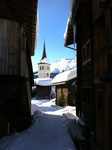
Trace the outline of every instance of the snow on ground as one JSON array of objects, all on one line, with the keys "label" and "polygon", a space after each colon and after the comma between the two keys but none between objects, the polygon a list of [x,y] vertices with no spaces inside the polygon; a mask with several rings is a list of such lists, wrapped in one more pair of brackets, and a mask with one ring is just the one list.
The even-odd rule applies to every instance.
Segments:
[{"label": "snow on ground", "polygon": [[55,98],[51,100],[45,99],[47,100],[43,99],[45,100],[36,100],[36,98],[33,98],[32,101],[32,105],[31,110],[32,114],[37,110],[38,110],[47,114],[60,115],[62,116],[65,112],[65,115],[70,116],[74,118],[76,114],[76,108],[72,106],[68,106],[64,107],[56,106],[55,103]]},{"label": "snow on ground", "polygon": [[78,119],[75,115],[75,107],[68,106],[63,108],[55,105],[55,99],[49,100],[38,100],[34,97],[32,100],[32,105],[31,109],[32,111],[33,119],[31,127],[24,131],[20,133],[15,133],[7,137],[5,137],[1,140],[0,141],[0,150],[76,150],[76,147],[72,139],[81,138],[79,139],[83,138],[82,135],[82,131],[79,126],[78,123]]}]

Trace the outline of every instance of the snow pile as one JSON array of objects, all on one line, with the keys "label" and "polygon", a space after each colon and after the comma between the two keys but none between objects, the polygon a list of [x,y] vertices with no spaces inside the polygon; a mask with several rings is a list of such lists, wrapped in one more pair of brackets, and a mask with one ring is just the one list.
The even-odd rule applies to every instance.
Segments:
[{"label": "snow pile", "polygon": [[50,86],[52,82],[52,79],[50,78],[36,78],[35,80],[34,78],[34,83],[35,85],[46,86]]},{"label": "snow pile", "polygon": [[76,58],[62,58],[62,59],[55,61],[51,66],[51,73],[58,73],[72,69],[76,68],[77,67],[76,62]]},{"label": "snow pile", "polygon": [[71,69],[73,70],[66,71],[59,74],[55,76],[53,80],[52,79],[52,84],[63,82],[64,82],[68,81],[77,77],[77,69]]},{"label": "snow pile", "polygon": [[[72,139],[83,139],[82,132],[82,131],[79,125],[78,124],[78,119],[75,115],[75,107],[67,107],[63,108],[61,107],[57,107],[55,104],[55,99],[51,100],[36,100],[36,98],[33,98],[32,101],[32,109],[33,119],[32,126],[28,129],[20,133],[16,133],[11,135],[7,137],[5,137],[1,140],[0,141],[0,150],[48,150],[77,150],[75,145]],[[34,108],[34,104],[35,106],[35,111]]]},{"label": "snow pile", "polygon": [[38,99],[38,100],[35,98],[32,99],[32,102],[31,111],[33,115],[35,111],[38,110],[47,114],[59,115],[63,116],[61,115],[66,114],[68,116],[72,116],[73,119],[76,114],[76,107],[72,106],[68,106],[64,107],[56,106],[55,102],[55,98],[51,100],[47,99],[41,100]]},{"label": "snow pile", "polygon": [[40,63],[45,63],[50,64],[49,60],[45,57],[44,59],[40,60]]},{"label": "snow pile", "polygon": [[68,123],[66,118],[61,116],[57,116],[45,114],[38,111],[36,111],[33,116],[34,120],[34,122],[32,126],[28,129],[25,131],[20,133],[16,133],[15,135],[10,136],[10,137],[8,140],[7,138],[3,139],[0,143],[0,150],[76,150],[76,148],[74,144],[68,131],[67,125]]}]

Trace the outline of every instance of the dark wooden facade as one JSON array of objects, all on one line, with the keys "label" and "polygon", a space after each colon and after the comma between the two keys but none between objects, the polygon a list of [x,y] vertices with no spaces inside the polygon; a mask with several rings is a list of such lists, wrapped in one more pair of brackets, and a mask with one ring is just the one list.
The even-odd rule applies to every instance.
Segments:
[{"label": "dark wooden facade", "polygon": [[[69,30],[65,43],[65,46],[68,46],[69,44],[73,44],[73,36],[74,38],[74,43],[77,43],[77,88],[77,95],[76,108],[78,117],[84,122],[88,129],[88,136],[87,136],[89,143],[89,150],[111,150],[112,148],[111,140],[112,132],[111,128],[112,126],[112,118],[111,120],[112,108],[112,4],[110,0],[104,0],[106,1],[98,0],[77,0],[72,3],[72,10],[71,8],[72,15],[70,19],[70,26],[73,26]],[[76,28],[73,27],[76,26]]]},{"label": "dark wooden facade", "polygon": [[[73,84],[75,81],[73,78],[71,81],[67,81],[67,82],[61,84],[60,82],[59,86],[57,83],[56,88],[56,104],[61,106],[65,106],[67,105],[71,106],[75,106],[76,102],[76,96],[75,98],[76,93],[75,89],[75,85]],[[62,105],[61,104],[60,100],[61,101],[63,101],[62,104]]]},{"label": "dark wooden facade", "polygon": [[0,71],[0,137],[7,134],[11,133],[13,131],[21,131],[28,127],[30,123],[31,119],[30,107],[31,105],[31,87],[33,84],[33,76],[31,60],[30,55],[31,57],[34,53],[35,44],[36,32],[36,27],[37,5],[37,1],[29,0],[27,2],[27,4],[25,0],[15,1],[17,0],[0,0],[0,66],[1,64]]},{"label": "dark wooden facade", "polygon": [[36,85],[36,92],[35,93],[37,98],[42,99],[50,99],[51,90],[51,86],[44,86]]}]

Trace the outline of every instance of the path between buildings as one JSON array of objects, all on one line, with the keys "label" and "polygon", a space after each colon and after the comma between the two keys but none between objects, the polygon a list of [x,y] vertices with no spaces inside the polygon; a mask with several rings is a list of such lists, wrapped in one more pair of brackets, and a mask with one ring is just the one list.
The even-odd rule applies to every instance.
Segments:
[{"label": "path between buildings", "polygon": [[[15,133],[12,135],[8,137],[4,137],[1,141],[0,139],[0,150],[76,150],[76,148],[72,139],[73,138],[82,138],[81,135],[82,132],[76,122],[77,122],[77,120],[73,114],[72,109],[73,111],[73,107],[69,107],[63,108],[55,106],[54,101],[46,100],[40,101],[42,100],[32,100],[32,113],[34,113],[33,116],[32,126],[28,129],[20,133]],[[71,112],[68,112],[67,109],[71,110]],[[74,134],[72,136],[70,133],[70,132]],[[75,107],[74,109],[74,114],[75,112]],[[63,113],[64,111],[64,115]]]}]

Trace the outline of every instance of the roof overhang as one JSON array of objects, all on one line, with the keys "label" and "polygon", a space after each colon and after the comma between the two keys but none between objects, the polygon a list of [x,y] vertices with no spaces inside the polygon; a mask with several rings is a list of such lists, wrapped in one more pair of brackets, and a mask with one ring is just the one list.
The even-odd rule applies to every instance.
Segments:
[{"label": "roof overhang", "polygon": [[64,37],[65,38],[64,45],[66,48],[69,44],[70,45],[74,43],[74,38],[73,27],[70,22],[70,20],[68,20],[66,29]]},{"label": "roof overhang", "polygon": [[52,86],[63,85],[67,82],[55,82],[57,83],[52,83]]},{"label": "roof overhang", "polygon": [[[71,0],[70,3],[70,14],[67,25],[65,33],[65,34],[64,38],[65,36],[64,46],[69,48],[71,47],[67,47],[70,45],[75,43],[76,41],[76,28],[77,20],[83,5],[84,0]],[[72,47],[71,49],[73,49]],[[74,49],[75,51],[75,48]]]}]

